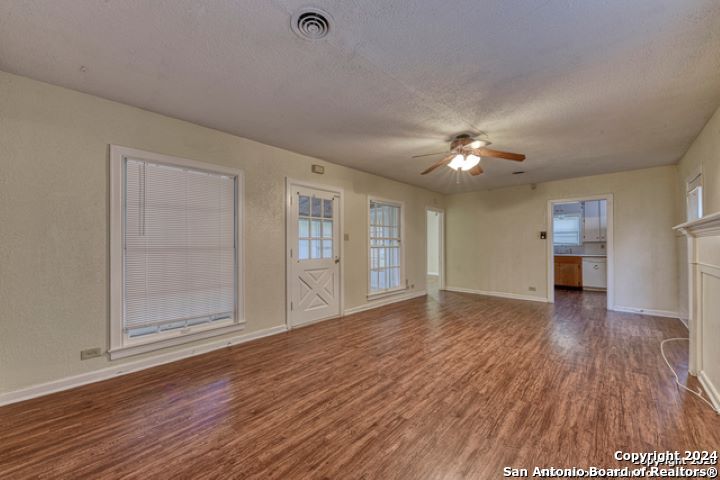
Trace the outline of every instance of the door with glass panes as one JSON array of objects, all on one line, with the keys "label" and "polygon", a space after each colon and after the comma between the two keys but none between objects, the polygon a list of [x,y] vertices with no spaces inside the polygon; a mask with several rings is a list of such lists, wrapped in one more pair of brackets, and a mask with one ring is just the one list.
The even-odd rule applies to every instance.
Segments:
[{"label": "door with glass panes", "polygon": [[294,185],[291,185],[288,231],[289,263],[289,288],[290,302],[289,323],[291,327],[340,315],[340,267],[339,234],[340,218],[338,193]]}]

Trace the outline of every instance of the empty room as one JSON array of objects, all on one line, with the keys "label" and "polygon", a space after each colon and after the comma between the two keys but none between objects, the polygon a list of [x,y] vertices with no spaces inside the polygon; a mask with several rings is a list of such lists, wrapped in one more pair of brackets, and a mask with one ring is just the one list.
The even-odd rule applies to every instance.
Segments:
[{"label": "empty room", "polygon": [[0,479],[312,479],[713,478],[717,475],[720,422],[720,1],[696,0],[343,2],[292,0],[0,0]]}]

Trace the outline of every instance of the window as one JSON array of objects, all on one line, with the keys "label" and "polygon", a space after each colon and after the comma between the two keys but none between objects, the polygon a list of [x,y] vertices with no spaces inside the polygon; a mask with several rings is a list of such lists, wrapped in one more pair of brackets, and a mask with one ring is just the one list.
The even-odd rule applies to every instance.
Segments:
[{"label": "window", "polygon": [[582,213],[569,213],[567,214],[556,214],[553,219],[553,241],[554,245],[561,245],[576,246],[582,244]]},{"label": "window", "polygon": [[305,195],[299,194],[298,199],[298,260],[328,259],[333,258],[333,198],[322,198],[311,195]]},{"label": "window", "polygon": [[371,295],[388,292],[401,289],[403,280],[403,259],[404,255],[402,237],[402,204],[394,202],[376,200],[370,199],[369,210],[370,268],[369,291]]},{"label": "window", "polygon": [[112,209],[111,272],[112,276],[111,359],[149,350],[148,343],[157,348],[223,333],[242,324],[240,224],[241,173],[234,170],[161,155],[113,146],[111,156]]},{"label": "window", "polygon": [[703,214],[702,174],[698,174],[695,178],[687,183],[687,221],[697,220],[697,219],[702,218]]}]

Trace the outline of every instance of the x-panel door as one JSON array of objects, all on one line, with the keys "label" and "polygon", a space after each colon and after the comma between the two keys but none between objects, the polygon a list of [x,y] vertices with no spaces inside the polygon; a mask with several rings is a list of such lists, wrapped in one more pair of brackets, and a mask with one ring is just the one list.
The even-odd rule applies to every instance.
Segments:
[{"label": "x-panel door", "polygon": [[289,323],[291,327],[340,315],[340,252],[339,248],[340,216],[340,199],[337,193],[290,184],[290,203],[288,229],[289,265],[288,269],[290,302]]}]

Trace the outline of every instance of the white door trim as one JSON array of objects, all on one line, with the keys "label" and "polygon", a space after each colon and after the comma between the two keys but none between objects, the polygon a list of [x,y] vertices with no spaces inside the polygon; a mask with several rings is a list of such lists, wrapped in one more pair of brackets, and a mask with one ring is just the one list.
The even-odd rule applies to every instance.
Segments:
[{"label": "white door trim", "polygon": [[[439,250],[439,290],[445,290],[445,210],[442,208],[426,206],[425,224],[426,238],[427,239],[427,211],[433,211],[440,214],[439,235],[439,240],[438,244]],[[427,276],[427,241],[426,242],[425,270]]]},{"label": "white door trim", "polygon": [[614,227],[613,194],[607,194],[582,196],[578,197],[548,200],[547,207],[547,247],[546,251],[547,257],[547,301],[554,304],[554,260],[553,237],[553,208],[554,204],[596,200],[607,200],[607,229],[606,233],[607,261],[607,310],[614,310],[615,306],[614,245]]},{"label": "white door trim", "polygon": [[[285,200],[286,220],[285,244],[286,266],[286,325],[288,330],[300,327],[300,325],[292,326],[291,321],[291,301],[292,297],[291,288],[291,281],[292,269],[290,252],[291,246],[289,242],[289,237],[291,229],[292,215],[291,199],[293,186],[304,187],[320,190],[339,195],[339,216],[338,223],[339,227],[338,252],[340,258],[339,269],[340,282],[339,301],[339,310],[338,317],[343,315],[344,309],[344,196],[344,189],[337,187],[286,177],[286,196]],[[301,326],[304,326],[314,322],[309,322]]]}]

